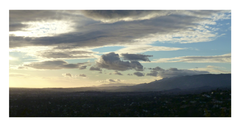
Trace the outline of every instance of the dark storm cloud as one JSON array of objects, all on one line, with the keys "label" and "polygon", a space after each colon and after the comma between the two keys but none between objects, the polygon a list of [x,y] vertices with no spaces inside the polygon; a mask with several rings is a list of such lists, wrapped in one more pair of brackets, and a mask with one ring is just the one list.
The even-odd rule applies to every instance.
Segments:
[{"label": "dark storm cloud", "polygon": [[110,52],[112,53],[105,54],[100,57],[96,63],[98,67],[107,69],[112,70],[123,71],[127,70],[134,69],[138,71],[142,71],[143,70],[143,66],[137,61],[121,61],[118,54],[113,53],[115,52]]},{"label": "dark storm cloud", "polygon": [[103,71],[98,67],[93,67],[93,66],[88,70],[95,71]]},{"label": "dark storm cloud", "polygon": [[136,60],[149,61],[150,62],[149,58],[147,57],[151,57],[154,55],[150,55],[136,54],[121,54],[122,57],[123,55],[123,59],[126,60]]},{"label": "dark storm cloud", "polygon": [[51,69],[49,70],[56,69],[68,69],[79,68],[80,65],[87,64],[85,63],[80,63],[74,64],[70,64],[65,61],[61,60],[51,60],[53,61],[49,61],[33,62],[28,64],[22,65],[25,67],[30,67],[36,69]]},{"label": "dark storm cloud", "polygon": [[[28,46],[59,46],[56,48],[63,49],[67,48],[88,47],[92,47],[110,45],[119,44],[117,45],[128,44],[133,44],[135,39],[146,37],[152,34],[161,34],[159,35],[170,34],[179,31],[189,30],[189,29],[197,26],[198,24],[195,22],[206,20],[206,19],[198,17],[192,14],[192,15],[187,14],[179,12],[172,14],[172,11],[171,14],[158,17],[147,20],[135,20],[130,22],[126,22],[122,21],[109,24],[99,23],[95,23],[95,22],[90,25],[84,25],[84,28],[81,24],[77,24],[78,20],[74,17],[73,22],[75,22],[74,32],[66,33],[50,37],[40,37],[36,38],[30,37],[24,37],[10,36],[9,40],[9,44],[10,48]],[[43,13],[41,12],[33,12],[38,14],[36,16],[30,15],[24,15],[24,18],[18,19],[19,15],[15,14],[10,15],[11,21],[15,21],[26,19],[26,21],[31,20],[41,19],[42,20],[50,18],[51,14],[53,19],[60,19],[61,15],[60,11],[55,11],[51,12],[47,11]],[[203,15],[209,14],[207,15],[212,15],[212,12],[207,12]]]},{"label": "dark storm cloud", "polygon": [[181,76],[192,75],[205,74],[209,74],[209,72],[207,71],[197,71],[193,70],[181,69],[173,68],[167,69],[165,70],[159,67],[157,69],[157,67],[149,73],[145,74],[148,76],[152,76],[156,77],[159,76],[163,78],[176,77]]},{"label": "dark storm cloud", "polygon": [[144,74],[140,72],[134,72],[133,74],[139,77],[144,76]]}]

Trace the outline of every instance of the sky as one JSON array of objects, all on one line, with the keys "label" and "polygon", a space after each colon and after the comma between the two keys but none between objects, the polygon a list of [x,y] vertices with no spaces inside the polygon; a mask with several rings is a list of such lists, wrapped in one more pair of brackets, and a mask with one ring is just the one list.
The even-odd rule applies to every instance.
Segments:
[{"label": "sky", "polygon": [[131,85],[150,82],[164,78],[187,75],[231,73],[231,10],[9,10],[9,87],[29,87],[33,88],[66,87],[112,86]]}]

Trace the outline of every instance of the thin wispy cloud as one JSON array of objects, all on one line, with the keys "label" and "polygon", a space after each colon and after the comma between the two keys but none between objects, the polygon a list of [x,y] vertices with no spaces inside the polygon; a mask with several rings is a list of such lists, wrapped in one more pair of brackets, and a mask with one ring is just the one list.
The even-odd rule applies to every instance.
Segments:
[{"label": "thin wispy cloud", "polygon": [[143,45],[135,45],[133,46],[129,45],[131,46],[126,46],[126,47],[119,50],[115,51],[115,53],[120,53],[118,54],[125,53],[142,53],[150,51],[172,51],[183,50],[187,48],[168,47],[162,46]]},{"label": "thin wispy cloud", "polygon": [[231,72],[226,70],[226,68],[217,66],[213,66],[209,65],[208,66],[199,68],[193,68],[188,70],[201,71],[207,71],[214,74],[225,73],[231,73]]},{"label": "thin wispy cloud", "polygon": [[100,80],[97,82],[104,83],[118,83],[122,81],[119,79],[107,79],[105,80]]},{"label": "thin wispy cloud", "polygon": [[85,63],[81,63],[71,64],[65,61],[61,60],[53,60],[51,61],[46,61],[36,62],[32,62],[28,64],[24,64],[23,67],[27,67],[37,69],[48,69],[52,70],[57,69],[72,69],[77,68],[81,65],[87,64]]},{"label": "thin wispy cloud", "polygon": [[9,76],[12,77],[23,77],[28,76],[28,75],[20,73],[10,73]]},{"label": "thin wispy cloud", "polygon": [[231,63],[231,53],[227,54],[212,56],[185,56],[181,57],[167,58],[161,58],[157,60],[153,60],[152,63],[165,63],[178,62],[195,63]]},{"label": "thin wispy cloud", "polygon": [[43,52],[39,52],[35,55],[46,59],[75,59],[73,58],[78,59],[82,59],[95,58],[95,56],[94,52],[86,51],[41,51]]}]

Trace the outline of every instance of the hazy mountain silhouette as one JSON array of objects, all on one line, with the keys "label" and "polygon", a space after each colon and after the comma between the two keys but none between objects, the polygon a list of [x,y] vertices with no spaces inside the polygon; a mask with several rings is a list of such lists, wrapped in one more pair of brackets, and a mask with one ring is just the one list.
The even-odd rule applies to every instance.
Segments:
[{"label": "hazy mountain silhouette", "polygon": [[221,89],[225,88],[230,89],[231,87],[231,74],[200,74],[202,75],[183,76],[179,77],[165,78],[161,80],[157,80],[149,83],[147,83],[131,86],[125,86],[117,87],[113,90],[116,91],[156,91],[175,92],[191,92],[189,91],[196,92],[200,91],[202,92],[210,90],[219,88]]}]

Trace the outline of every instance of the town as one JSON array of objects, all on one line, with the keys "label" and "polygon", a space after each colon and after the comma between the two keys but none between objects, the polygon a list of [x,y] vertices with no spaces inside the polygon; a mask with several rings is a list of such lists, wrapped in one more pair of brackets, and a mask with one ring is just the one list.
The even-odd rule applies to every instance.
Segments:
[{"label": "town", "polygon": [[54,92],[40,91],[10,92],[9,115],[11,117],[231,117],[231,90],[216,89],[208,92],[204,92],[197,94],[181,94],[177,95],[173,94],[166,94],[160,91],[158,92],[97,92],[92,91],[84,92]]}]

